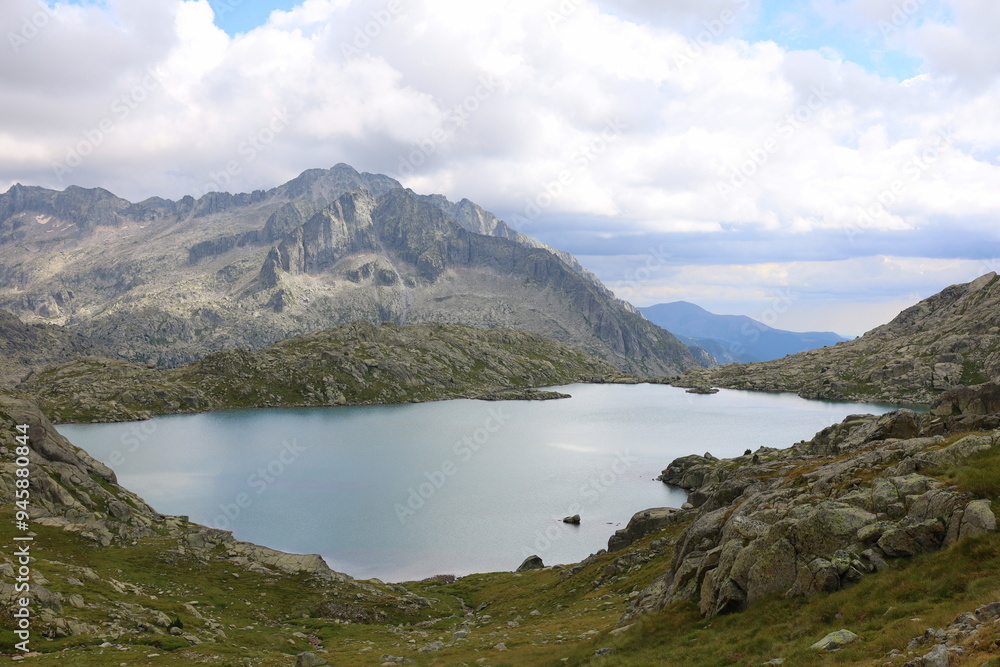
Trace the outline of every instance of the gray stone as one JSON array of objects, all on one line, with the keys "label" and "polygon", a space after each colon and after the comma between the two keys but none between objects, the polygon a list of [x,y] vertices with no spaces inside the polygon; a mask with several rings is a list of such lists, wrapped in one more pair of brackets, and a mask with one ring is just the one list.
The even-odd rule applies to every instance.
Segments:
[{"label": "gray stone", "polygon": [[933,519],[919,523],[896,527],[886,532],[878,541],[878,545],[882,552],[891,557],[910,557],[918,554],[936,550],[941,547],[945,536],[945,527],[941,521]]},{"label": "gray stone", "polygon": [[444,643],[441,641],[435,641],[428,645],[418,649],[418,652],[435,652],[440,651],[444,647]]},{"label": "gray stone", "polygon": [[545,567],[541,557],[534,555],[525,559],[516,571],[521,572],[543,569]]},{"label": "gray stone", "polygon": [[993,602],[978,608],[974,613],[979,622],[984,623],[1000,618],[1000,602]]},{"label": "gray stone", "polygon": [[997,524],[996,517],[992,511],[990,500],[981,499],[970,502],[965,508],[959,535],[960,539],[974,536],[988,532],[993,532],[997,530]]},{"label": "gray stone", "polygon": [[812,650],[829,651],[837,650],[851,643],[860,640],[857,634],[845,629],[830,633],[822,639],[811,646]]},{"label": "gray stone", "polygon": [[950,663],[950,658],[947,650],[944,645],[938,645],[920,659],[922,667],[948,667]]},{"label": "gray stone", "polygon": [[311,652],[304,652],[297,655],[296,658],[295,667],[325,667],[330,664],[324,659],[317,656]]}]

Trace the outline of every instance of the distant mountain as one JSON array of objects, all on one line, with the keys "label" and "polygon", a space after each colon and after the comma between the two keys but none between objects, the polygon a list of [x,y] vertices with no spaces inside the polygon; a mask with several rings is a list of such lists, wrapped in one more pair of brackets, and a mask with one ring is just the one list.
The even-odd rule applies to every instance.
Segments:
[{"label": "distant mountain", "polygon": [[687,344],[701,347],[716,357],[719,363],[768,361],[804,351],[837,344],[849,339],[832,332],[813,332],[799,333],[775,329],[749,317],[733,315],[716,315],[692,303],[680,301],[640,308],[641,312],[652,322],[678,336]]},{"label": "distant mountain", "polygon": [[587,350],[625,371],[646,375],[672,375],[699,365],[688,348],[614,295],[572,257],[521,234],[468,199],[453,204],[441,195],[419,196],[387,176],[362,173],[343,163],[328,170],[311,169],[278,188],[246,194],[214,193],[172,201],[156,197],[134,204],[105,190],[70,187],[63,191],[16,185],[0,197],[0,306],[27,323],[59,324],[130,361],[175,367],[217,351],[236,348],[260,349],[285,338],[364,320],[374,323],[456,322],[482,328],[524,329]]},{"label": "distant mountain", "polygon": [[717,340],[700,338],[693,338],[674,333],[676,338],[686,345],[703,367],[712,367],[723,364],[737,362],[733,352]]},{"label": "distant mountain", "polygon": [[905,310],[890,322],[874,329],[858,339],[762,363],[737,364],[689,372],[674,383],[680,386],[698,386],[708,384],[724,387],[770,391],[792,391],[809,398],[836,399],[906,403],[928,403],[943,392],[961,385],[973,385],[1000,380],[1000,277],[990,272],[970,283],[951,286]]}]

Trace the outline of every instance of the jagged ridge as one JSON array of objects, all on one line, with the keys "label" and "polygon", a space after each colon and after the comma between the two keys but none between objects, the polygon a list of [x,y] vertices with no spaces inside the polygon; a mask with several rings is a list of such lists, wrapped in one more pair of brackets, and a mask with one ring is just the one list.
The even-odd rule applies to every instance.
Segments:
[{"label": "jagged ridge", "polygon": [[17,185],[0,197],[0,278],[0,304],[25,321],[67,325],[130,360],[173,367],[219,350],[241,347],[260,348],[288,337],[362,319],[378,322],[455,321],[482,327],[521,328],[581,347],[627,371],[650,375],[670,375],[698,365],[687,348],[668,333],[645,320],[632,306],[616,298],[572,257],[526,237],[466,199],[456,205],[439,196],[420,197],[386,176],[359,173],[345,164],[326,170],[309,170],[283,186],[247,194],[210,193],[197,200],[186,197],[177,202],[156,198],[133,204],[102,190],[72,188],[59,192]]}]

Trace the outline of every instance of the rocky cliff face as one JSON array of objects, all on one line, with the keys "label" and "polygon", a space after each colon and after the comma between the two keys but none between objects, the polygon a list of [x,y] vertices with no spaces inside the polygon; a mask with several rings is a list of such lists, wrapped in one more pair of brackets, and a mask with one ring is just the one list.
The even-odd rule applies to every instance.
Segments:
[{"label": "rocky cliff face", "polygon": [[762,449],[735,459],[719,460],[709,455],[683,457],[672,462],[659,479],[691,491],[684,518],[691,521],[676,541],[669,571],[641,593],[623,618],[624,622],[677,601],[694,601],[707,616],[744,610],[768,595],[804,596],[834,591],[859,581],[866,574],[885,570],[893,558],[910,557],[948,546],[963,538],[997,530],[990,500],[977,498],[926,474],[1000,445],[1000,415],[990,410],[997,386],[962,389],[942,398],[929,415],[902,410],[881,416],[855,415],[786,450]]},{"label": "rocky cliff face", "polygon": [[678,386],[699,386],[711,384],[722,387],[771,391],[792,391],[809,398],[910,403],[928,403],[942,392],[956,386],[981,383],[1000,378],[1000,278],[993,272],[970,283],[952,286],[904,311],[889,323],[875,329],[858,339],[768,362],[753,364],[733,364],[688,372],[677,381]]},{"label": "rocky cliff face", "polygon": [[104,191],[70,188],[61,193],[18,185],[0,197],[0,303],[26,322],[66,325],[129,360],[175,366],[219,350],[241,347],[259,348],[288,337],[364,319],[373,322],[455,321],[481,327],[521,328],[581,347],[627,371],[650,375],[672,375],[699,364],[686,347],[613,295],[573,258],[522,235],[468,200],[455,204],[439,196],[420,197],[386,176],[359,173],[344,164],[329,170],[310,170],[279,188],[247,194],[210,193],[197,201],[189,197],[176,202],[156,198],[133,204]]}]

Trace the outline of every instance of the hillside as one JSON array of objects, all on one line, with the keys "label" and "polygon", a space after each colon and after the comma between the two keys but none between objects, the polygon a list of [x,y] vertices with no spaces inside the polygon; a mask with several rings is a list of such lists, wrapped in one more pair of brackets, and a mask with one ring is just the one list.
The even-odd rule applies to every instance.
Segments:
[{"label": "hillside", "polygon": [[905,310],[891,321],[854,340],[772,361],[755,364],[734,364],[690,371],[674,382],[679,386],[713,385],[728,388],[795,392],[808,398],[909,403],[928,403],[943,391],[956,386],[982,383],[1000,378],[1000,278],[991,272],[970,283],[955,285]]},{"label": "hillside", "polygon": [[0,197],[0,305],[25,322],[64,325],[129,361],[175,367],[216,351],[237,348],[258,349],[289,337],[363,320],[375,323],[457,322],[484,328],[520,328],[580,347],[627,371],[648,375],[672,375],[697,365],[688,348],[617,298],[573,258],[520,234],[467,199],[455,204],[440,196],[419,196],[385,175],[361,174],[343,163],[328,170],[312,169],[282,186],[249,194],[209,193],[199,199],[127,201],[101,189],[70,187],[60,192],[17,184]]},{"label": "hillside", "polygon": [[714,314],[692,303],[680,301],[644,307],[639,309],[650,321],[669,331],[689,345],[698,345],[712,354],[720,364],[735,362],[757,362],[778,359],[788,355],[839,343],[849,340],[832,332],[811,332],[801,333],[775,329],[761,322],[745,316],[721,315]]},{"label": "hillside", "polygon": [[68,361],[79,356],[90,355],[113,357],[114,353],[108,349],[95,343],[80,334],[59,326],[42,324],[26,325],[10,313],[0,310],[0,387],[11,387],[30,371]]},{"label": "hillside", "polygon": [[[55,421],[130,421],[160,414],[215,410],[225,408],[319,406],[395,403],[478,397],[504,398],[510,390],[590,380],[600,381],[618,374],[613,366],[581,351],[531,333],[503,329],[481,330],[463,325],[426,323],[398,327],[390,324],[376,326],[362,320],[347,326],[295,337],[258,351],[234,350],[213,353],[196,362],[171,370],[136,363],[84,357],[31,375],[19,388],[37,396],[45,413]],[[510,397],[547,398],[545,392],[518,393]]]}]

